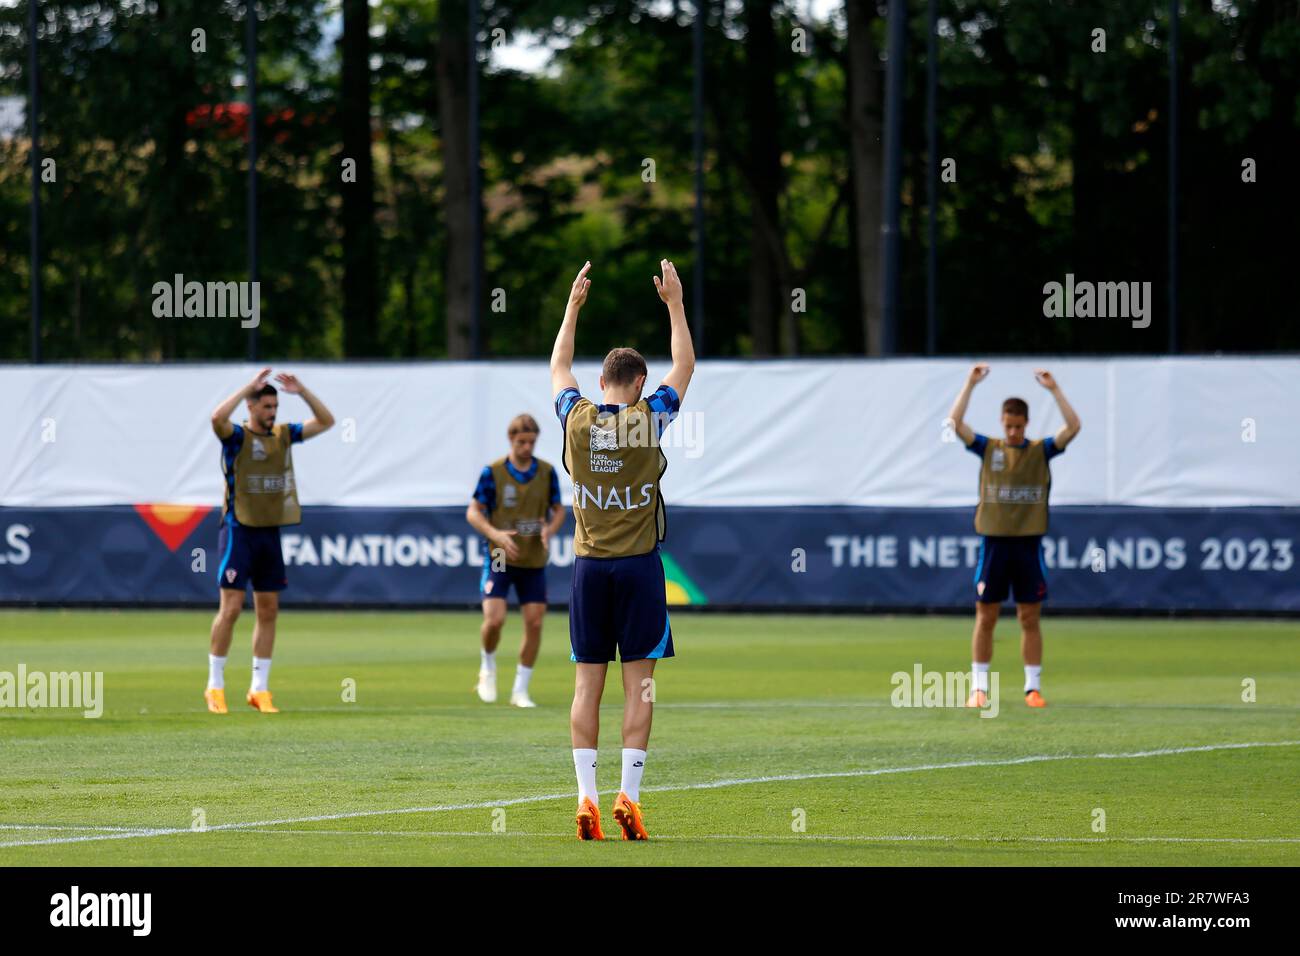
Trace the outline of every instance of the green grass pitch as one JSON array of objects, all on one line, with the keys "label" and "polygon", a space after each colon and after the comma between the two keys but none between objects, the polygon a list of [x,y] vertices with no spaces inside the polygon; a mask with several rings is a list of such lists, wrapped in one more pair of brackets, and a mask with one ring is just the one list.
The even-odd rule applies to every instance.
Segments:
[{"label": "green grass pitch", "polygon": [[[993,667],[1002,673],[1001,713],[991,720],[962,709],[892,707],[892,673],[914,669],[945,671],[968,668],[969,621],[963,618],[677,615],[674,631],[679,657],[658,667],[655,721],[642,800],[651,842],[584,844],[573,839],[574,782],[567,727],[572,678],[564,614],[550,614],[532,690],[538,710],[481,704],[474,695],[478,617],[469,613],[327,613],[291,610],[282,614],[272,684],[281,715],[259,715],[242,703],[249,672],[251,614],[241,619],[227,672],[232,713],[220,718],[203,709],[209,613],[0,611],[0,671],[103,671],[106,709],[98,720],[65,710],[0,710],[0,865],[298,865],[477,864],[942,865],[1297,865],[1300,857],[1300,630],[1295,622],[1046,619],[1045,711],[1024,707],[1015,622],[1001,624]],[[603,711],[600,782],[607,834],[618,835],[609,812],[620,768],[621,680],[612,668]],[[508,696],[521,619],[512,611],[500,655],[502,701]],[[1243,680],[1255,681],[1257,701],[1242,702]],[[356,702],[341,699],[348,679],[355,681]],[[209,829],[193,830],[198,810]]]}]

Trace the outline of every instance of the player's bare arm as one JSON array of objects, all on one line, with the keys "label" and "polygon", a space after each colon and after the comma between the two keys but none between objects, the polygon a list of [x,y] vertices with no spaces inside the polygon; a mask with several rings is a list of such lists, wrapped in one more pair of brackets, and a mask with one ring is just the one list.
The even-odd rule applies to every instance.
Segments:
[{"label": "player's bare arm", "polygon": [[516,560],[519,556],[518,547],[512,537],[517,533],[513,530],[499,529],[492,525],[483,504],[476,500],[471,500],[466,513],[466,520],[475,530],[486,538],[493,547],[503,550],[508,561]]},{"label": "player's bare arm", "polygon": [[276,376],[276,381],[283,392],[300,395],[309,407],[314,417],[303,424],[302,436],[304,441],[322,433],[334,425],[335,419],[323,402],[291,373],[282,373]]},{"label": "player's bare arm", "polygon": [[977,363],[971,369],[949,413],[949,419],[956,434],[960,437],[964,444],[969,446],[974,440],[975,434],[972,428],[963,421],[971,395],[975,386],[981,382],[989,374],[990,366],[986,363]]},{"label": "player's bare arm", "polygon": [[230,420],[230,416],[241,402],[246,401],[263,388],[272,368],[268,367],[261,370],[250,382],[223,401],[212,413],[211,422],[214,433],[221,439],[225,439],[233,433],[234,427]]},{"label": "player's bare arm", "polygon": [[560,530],[565,519],[566,510],[562,504],[553,504],[550,508],[549,518],[540,531],[543,548],[549,548],[550,541]]},{"label": "player's bare arm", "polygon": [[660,298],[667,306],[670,318],[671,332],[670,350],[673,364],[662,383],[671,387],[677,394],[679,401],[683,400],[694,370],[695,358],[692,339],[685,315],[683,299],[683,286],[672,262],[665,259],[661,261],[662,279],[658,276],[652,277]]},{"label": "player's bare arm", "polygon": [[1081,420],[1064,395],[1062,390],[1050,372],[1043,369],[1036,369],[1035,377],[1039,384],[1050,391],[1055,399],[1065,421],[1054,437],[1054,442],[1058,448],[1063,449],[1072,441],[1081,428]]},{"label": "player's bare arm", "polygon": [[572,366],[577,319],[580,310],[586,301],[591,282],[587,276],[592,264],[588,260],[577,275],[572,285],[563,320],[555,341],[550,363],[552,382],[552,396],[567,388],[577,388],[577,382],[572,373]]}]

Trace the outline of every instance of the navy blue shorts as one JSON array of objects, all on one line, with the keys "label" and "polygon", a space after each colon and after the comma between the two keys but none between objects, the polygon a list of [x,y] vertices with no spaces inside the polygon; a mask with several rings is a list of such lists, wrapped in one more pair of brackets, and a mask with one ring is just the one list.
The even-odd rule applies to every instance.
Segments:
[{"label": "navy blue shorts", "polygon": [[226,519],[222,524],[219,534],[218,551],[221,557],[218,573],[219,588],[244,591],[251,581],[254,592],[278,592],[287,588],[287,579],[281,544],[280,527],[247,527]]},{"label": "navy blue shorts", "polygon": [[502,571],[492,571],[490,556],[485,559],[480,582],[481,598],[495,598],[506,599],[513,584],[519,604],[538,603],[547,603],[545,568],[528,568],[508,566]]},{"label": "navy blue shorts", "polygon": [[569,612],[571,648],[571,660],[584,663],[606,663],[615,660],[615,650],[622,662],[673,657],[674,651],[667,609],[664,571],[658,549],[642,555],[618,558],[575,557]]},{"label": "navy blue shorts", "polygon": [[1017,604],[1042,602],[1047,596],[1046,568],[1042,557],[1041,536],[983,536],[974,580],[979,603],[1002,604],[1011,593]]}]

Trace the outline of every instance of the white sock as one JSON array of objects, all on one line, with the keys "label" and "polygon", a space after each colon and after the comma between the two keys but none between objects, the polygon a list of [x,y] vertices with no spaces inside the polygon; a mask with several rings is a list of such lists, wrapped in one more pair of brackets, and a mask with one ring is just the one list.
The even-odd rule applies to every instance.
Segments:
[{"label": "white sock", "polygon": [[224,689],[224,670],[227,658],[225,657],[219,657],[209,654],[209,672],[208,689]]},{"label": "white sock", "polygon": [[643,773],[646,756],[646,750],[624,748],[622,752],[622,778],[621,789],[632,802],[639,802],[639,789]]},{"label": "white sock", "polygon": [[255,656],[253,660],[251,692],[267,691],[272,661],[271,658],[260,658]]},{"label": "white sock", "polygon": [[512,694],[526,694],[527,692],[533,669],[520,664],[517,668]]},{"label": "white sock", "polygon": [[489,652],[485,650],[481,650],[481,670],[495,674],[496,672],[495,652]]},{"label": "white sock", "polygon": [[974,681],[974,689],[986,692],[987,694],[989,687],[989,672],[990,662],[972,662],[972,673]]},{"label": "white sock", "polygon": [[590,798],[595,803],[598,798],[596,779],[597,750],[593,749],[573,749],[573,756],[578,785],[578,799]]},{"label": "white sock", "polygon": [[1024,689],[1026,693],[1032,690],[1040,690],[1040,685],[1041,665],[1024,665],[1025,679],[1025,684]]}]

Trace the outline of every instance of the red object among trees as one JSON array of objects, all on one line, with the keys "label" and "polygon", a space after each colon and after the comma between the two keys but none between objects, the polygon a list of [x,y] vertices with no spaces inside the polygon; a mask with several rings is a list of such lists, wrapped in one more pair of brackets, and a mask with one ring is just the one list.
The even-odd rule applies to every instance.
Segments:
[{"label": "red object among trees", "polygon": [[[187,127],[193,130],[214,128],[222,139],[248,139],[249,105],[244,102],[237,101],[228,103],[202,104],[189,111],[186,116]],[[302,126],[311,125],[316,119],[315,114],[309,114],[296,121],[296,111],[290,107],[263,114],[260,118],[262,129],[274,143],[281,144],[287,141],[296,122]]]}]

